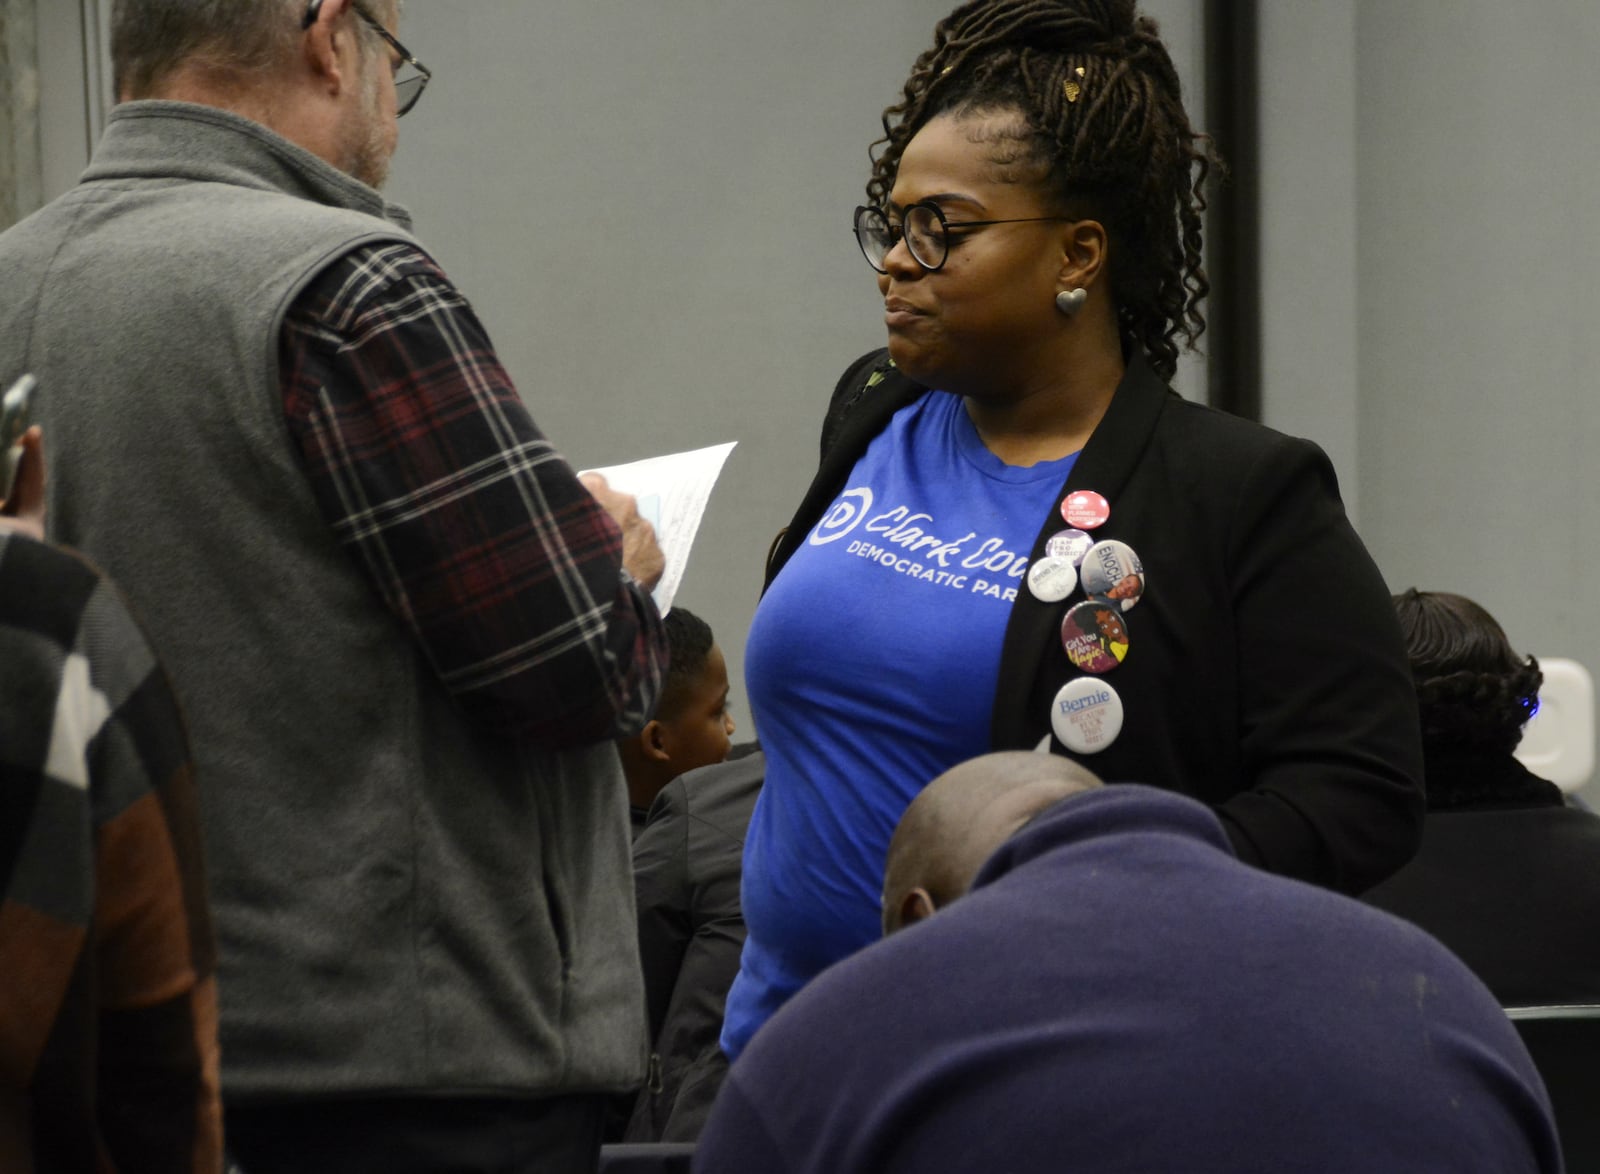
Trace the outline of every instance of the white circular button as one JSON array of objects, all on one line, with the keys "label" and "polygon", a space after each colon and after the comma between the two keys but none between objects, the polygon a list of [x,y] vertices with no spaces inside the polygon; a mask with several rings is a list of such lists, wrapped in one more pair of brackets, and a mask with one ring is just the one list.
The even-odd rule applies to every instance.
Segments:
[{"label": "white circular button", "polygon": [[1055,557],[1069,558],[1075,566],[1080,564],[1085,553],[1094,543],[1092,536],[1084,531],[1076,529],[1067,529],[1055,533],[1046,543],[1046,554]]},{"label": "white circular button", "polygon": [[1078,578],[1077,569],[1070,558],[1055,557],[1047,555],[1034,561],[1029,567],[1027,574],[1028,587],[1035,598],[1048,603],[1058,602],[1065,599],[1076,590]]},{"label": "white circular button", "polygon": [[1094,677],[1080,677],[1068,682],[1059,690],[1052,704],[1051,721],[1056,738],[1069,749],[1079,754],[1093,754],[1102,751],[1116,739],[1122,729],[1124,712],[1120,697],[1114,688],[1102,679]]}]

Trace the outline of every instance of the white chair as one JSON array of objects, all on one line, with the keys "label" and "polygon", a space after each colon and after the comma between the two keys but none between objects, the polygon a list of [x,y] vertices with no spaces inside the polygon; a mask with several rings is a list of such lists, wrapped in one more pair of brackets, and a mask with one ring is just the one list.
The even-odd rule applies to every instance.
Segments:
[{"label": "white chair", "polygon": [[1527,726],[1515,755],[1530,771],[1557,784],[1565,794],[1576,793],[1591,781],[1595,763],[1595,698],[1593,678],[1583,665],[1570,659],[1539,657],[1539,663],[1544,675],[1537,712]]}]

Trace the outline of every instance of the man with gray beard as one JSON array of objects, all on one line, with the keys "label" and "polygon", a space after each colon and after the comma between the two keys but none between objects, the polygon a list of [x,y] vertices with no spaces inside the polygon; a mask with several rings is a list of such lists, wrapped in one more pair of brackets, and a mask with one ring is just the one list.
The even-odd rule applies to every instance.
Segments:
[{"label": "man with gray beard", "polygon": [[534,424],[472,310],[378,191],[396,144],[397,119],[414,105],[430,75],[397,38],[396,0],[117,0],[112,13],[118,105],[80,185],[0,238],[0,383],[31,370],[51,457],[50,536],[87,552],[129,591],[172,675],[191,727],[218,939],[224,1097],[230,1148],[247,1171],[592,1170],[605,1095],[638,1086],[643,1015],[631,900],[627,797],[611,741],[643,726],[659,692],[666,647],[650,592],[663,557],[632,499],[579,478]]}]

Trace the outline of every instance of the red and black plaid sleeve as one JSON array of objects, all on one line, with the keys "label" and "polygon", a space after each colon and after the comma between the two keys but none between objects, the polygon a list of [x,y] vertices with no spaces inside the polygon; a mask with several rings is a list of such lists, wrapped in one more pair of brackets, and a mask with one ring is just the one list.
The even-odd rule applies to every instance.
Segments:
[{"label": "red and black plaid sleeve", "polygon": [[438,675],[469,717],[556,748],[622,736],[643,726],[658,693],[667,655],[660,619],[649,596],[622,568],[620,531],[533,422],[469,305],[432,260],[413,246],[389,243],[363,247],[332,264],[301,294],[285,320],[280,357],[285,414],[320,508],[389,608],[410,630]]}]

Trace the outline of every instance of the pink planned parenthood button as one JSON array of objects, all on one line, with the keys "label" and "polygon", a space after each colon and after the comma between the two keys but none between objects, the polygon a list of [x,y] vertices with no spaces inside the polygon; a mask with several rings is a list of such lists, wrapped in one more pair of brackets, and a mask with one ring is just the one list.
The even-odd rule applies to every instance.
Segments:
[{"label": "pink planned parenthood button", "polygon": [[1085,594],[1113,604],[1123,613],[1131,610],[1142,596],[1145,586],[1145,576],[1141,560],[1131,547],[1121,541],[1110,540],[1097,543],[1088,550],[1082,559],[1081,578]]},{"label": "pink planned parenthood button", "polygon": [[1051,721],[1056,738],[1070,750],[1080,754],[1094,754],[1106,748],[1117,738],[1123,725],[1124,709],[1117,691],[1103,680],[1093,677],[1080,677],[1068,682],[1058,691],[1052,704]]},{"label": "pink planned parenthood button", "polygon": [[1090,673],[1105,673],[1119,666],[1128,654],[1129,638],[1125,620],[1116,604],[1092,599],[1076,604],[1068,610],[1062,623],[1062,642],[1067,656],[1079,670]]},{"label": "pink planned parenthood button", "polygon": [[1063,499],[1061,507],[1062,516],[1069,526],[1085,530],[1092,530],[1104,524],[1109,519],[1110,509],[1105,497],[1091,490],[1078,490],[1069,494]]}]

